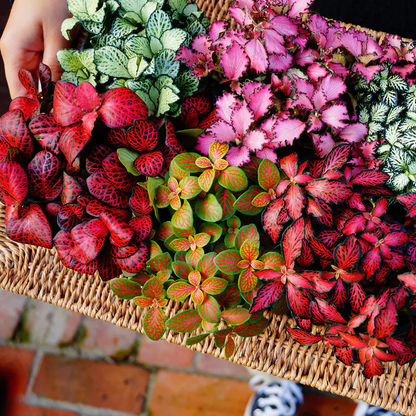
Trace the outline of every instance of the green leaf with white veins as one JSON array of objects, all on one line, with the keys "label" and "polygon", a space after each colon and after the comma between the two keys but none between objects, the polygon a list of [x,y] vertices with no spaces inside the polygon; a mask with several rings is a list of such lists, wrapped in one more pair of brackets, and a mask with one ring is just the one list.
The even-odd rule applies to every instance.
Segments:
[{"label": "green leaf with white veins", "polygon": [[147,68],[148,64],[145,60],[145,59],[141,57],[136,56],[129,59],[128,66],[129,71],[132,78],[138,78],[144,71]]},{"label": "green leaf with white veins", "polygon": [[181,97],[185,98],[191,96],[197,91],[199,85],[199,81],[190,71],[186,71],[181,73],[177,78],[176,76],[175,82],[180,91],[181,95]]},{"label": "green leaf with white veins", "polygon": [[152,13],[156,10],[162,6],[159,3],[155,2],[147,2],[141,9],[139,15],[144,25],[145,24],[147,23]]},{"label": "green leaf with white veins", "polygon": [[169,1],[169,5],[173,10],[177,10],[181,13],[186,6],[187,4],[187,0],[171,0]]},{"label": "green leaf with white veins", "polygon": [[163,114],[167,113],[170,109],[170,105],[174,103],[180,99],[180,97],[173,92],[169,87],[163,87],[161,91],[160,90],[159,100],[159,104],[156,116],[158,117]]},{"label": "green leaf with white veins", "polygon": [[130,74],[128,70],[128,59],[126,55],[122,52],[116,48],[111,46],[106,46],[97,50],[95,56],[95,63],[99,71],[110,76],[118,78],[131,78]]},{"label": "green leaf with white veins", "polygon": [[164,49],[169,49],[175,51],[177,51],[180,47],[184,43],[188,36],[187,32],[183,30],[178,28],[174,28],[166,31],[163,33],[160,39]]},{"label": "green leaf with white veins", "polygon": [[121,18],[116,18],[113,23],[112,28],[112,32],[115,37],[120,38],[124,37],[128,35],[135,30],[136,30],[137,27],[126,20]]},{"label": "green leaf with white veins", "polygon": [[160,40],[157,38],[153,36],[150,36],[150,48],[152,52],[154,55],[160,52],[163,48],[163,46]]},{"label": "green leaf with white veins", "polygon": [[65,39],[69,41],[71,40],[71,36],[70,33],[73,28],[77,25],[81,23],[80,22],[77,18],[72,17],[64,20],[61,26],[61,31],[62,35]]},{"label": "green leaf with white veins", "polygon": [[141,55],[149,59],[153,59],[153,54],[150,48],[150,44],[148,39],[145,37],[135,35],[132,35],[126,40],[125,44],[125,48],[131,51],[136,54]]},{"label": "green leaf with white veins", "polygon": [[176,59],[176,55],[174,51],[167,49],[165,49],[156,56],[155,61],[155,76],[158,77],[162,75],[166,75],[174,79],[178,75],[180,63]]},{"label": "green leaf with white veins", "polygon": [[178,88],[175,85],[173,79],[168,76],[164,75],[161,76],[160,75],[154,84],[154,85],[160,92],[162,88],[166,86],[172,89],[176,94],[180,92]]},{"label": "green leaf with white veins", "polygon": [[91,21],[84,21],[82,23],[85,29],[89,32],[96,35],[100,33],[102,30],[104,26],[103,23],[98,23]]},{"label": "green leaf with white veins", "polygon": [[160,39],[163,33],[167,30],[171,29],[172,27],[171,21],[169,15],[165,12],[161,10],[155,10],[150,17],[146,25],[146,34],[149,39],[153,36]]}]

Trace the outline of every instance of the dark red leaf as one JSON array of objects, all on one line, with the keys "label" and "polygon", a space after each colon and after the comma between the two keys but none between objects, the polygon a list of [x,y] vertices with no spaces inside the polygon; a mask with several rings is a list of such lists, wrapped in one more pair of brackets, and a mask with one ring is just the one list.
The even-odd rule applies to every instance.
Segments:
[{"label": "dark red leaf", "polygon": [[131,126],[136,120],[145,120],[148,116],[148,110],[146,104],[132,91],[126,88],[116,88],[108,91],[101,97],[102,101],[102,104],[98,111],[100,117],[105,124],[111,128]]},{"label": "dark red leaf", "polygon": [[65,128],[62,132],[59,142],[59,149],[61,150],[69,164],[72,165],[74,161],[89,141],[89,137],[86,133],[82,125],[78,123],[69,127]]},{"label": "dark red leaf", "polygon": [[107,137],[108,142],[113,145],[119,147],[127,147],[128,145],[127,140],[127,136],[125,130],[122,128],[116,128],[114,129],[110,129],[110,130]]},{"label": "dark red leaf", "polygon": [[5,203],[9,205],[21,204],[28,192],[28,178],[23,168],[16,162],[0,162],[0,193],[2,196]]},{"label": "dark red leaf", "polygon": [[120,276],[121,272],[120,267],[116,264],[114,260],[109,254],[110,253],[102,252],[98,258],[98,271],[101,279],[105,282],[116,278]]},{"label": "dark red leaf", "polygon": [[115,259],[115,263],[123,270],[129,273],[138,273],[145,269],[147,260],[149,259],[149,250],[146,244],[140,241],[137,245],[138,249],[136,253],[128,258],[120,259]]},{"label": "dark red leaf", "polygon": [[31,72],[26,69],[20,69],[18,73],[18,76],[19,80],[23,86],[32,97],[37,97],[37,89],[32,75]]},{"label": "dark red leaf", "polygon": [[137,181],[137,178],[129,173],[124,166],[119,160],[116,151],[110,154],[103,160],[102,165],[105,175],[116,188],[121,191],[131,193],[133,187]]},{"label": "dark red leaf", "polygon": [[39,76],[41,85],[42,93],[44,99],[49,95],[50,89],[50,85],[52,78],[52,72],[50,68],[45,64],[44,63],[40,63],[39,68]]},{"label": "dark red leaf", "polygon": [[135,254],[138,250],[138,246],[134,244],[123,247],[111,246],[111,248],[110,253],[112,257],[117,258],[121,258],[121,259],[130,257]]},{"label": "dark red leaf", "polygon": [[403,195],[397,196],[397,200],[398,200],[408,209],[410,209],[415,203],[416,205],[416,193],[409,193]]},{"label": "dark red leaf", "polygon": [[346,365],[351,366],[353,362],[353,352],[351,348],[349,347],[335,347],[335,351],[337,358],[341,361]]},{"label": "dark red leaf", "polygon": [[52,248],[52,232],[48,220],[40,207],[36,204],[30,204],[32,205],[19,208],[15,206],[8,205],[6,208],[6,233],[9,238],[20,243],[44,247],[50,249]]},{"label": "dark red leaf", "polygon": [[153,151],[156,147],[159,140],[159,136],[158,131],[154,124],[148,120],[137,120],[131,128],[127,132],[127,143],[129,147],[141,153],[145,152],[149,152]]},{"label": "dark red leaf", "polygon": [[48,151],[39,151],[29,164],[28,167],[29,192],[34,195],[46,200],[51,201],[57,198],[61,194],[63,187],[63,166],[59,159],[52,153]]},{"label": "dark red leaf", "polygon": [[87,264],[97,258],[100,252],[103,247],[105,242],[105,238],[95,237],[90,236],[84,232],[84,224],[79,224],[71,230],[71,235],[74,242],[74,248],[70,254],[77,260],[84,264]]},{"label": "dark red leaf", "polygon": [[80,195],[85,191],[86,186],[82,183],[82,179],[71,176],[64,172],[63,175],[63,187],[61,197],[61,201],[63,205],[70,203],[75,202]]},{"label": "dark red leaf", "polygon": [[59,153],[58,143],[62,132],[62,127],[56,122],[54,117],[52,113],[48,114],[40,114],[30,122],[29,127],[30,130],[36,139],[44,149],[49,150],[55,153]]},{"label": "dark red leaf", "polygon": [[353,283],[350,287],[350,304],[354,312],[358,312],[363,305],[366,298],[366,295],[362,287],[359,283]]},{"label": "dark red leaf", "polygon": [[[171,150],[177,154],[179,154],[185,152],[186,150],[179,142],[176,137],[175,129],[173,124],[168,118],[166,121],[166,137],[165,142],[166,146],[170,148]],[[182,108],[183,110],[183,105]]]},{"label": "dark red leaf", "polygon": [[8,142],[10,146],[18,148],[25,157],[27,159],[31,157],[33,152],[33,145],[28,128],[25,122],[22,111],[17,110],[16,110],[6,112],[0,119],[0,136],[4,138]]},{"label": "dark red leaf", "polygon": [[98,170],[92,175],[87,178],[87,185],[90,193],[96,198],[100,201],[105,203],[112,207],[119,208],[126,208],[128,205],[129,195],[121,191],[117,190],[107,178],[105,175],[103,170]]},{"label": "dark red leaf", "polygon": [[57,122],[63,126],[69,126],[75,123],[77,123],[82,120],[83,111],[77,104],[75,98],[75,92],[77,87],[70,83],[61,81],[56,83],[54,93],[54,99],[53,104],[54,112],[54,116]]},{"label": "dark red leaf", "polygon": [[309,182],[305,189],[308,192],[313,196],[331,204],[338,204],[348,199],[353,193],[351,189],[344,183],[340,181],[335,180],[321,179],[316,179],[316,180]]},{"label": "dark red leaf", "polygon": [[287,303],[291,311],[296,315],[302,318],[306,319],[310,319],[309,308],[309,304],[310,302],[308,297],[304,295],[301,291],[296,288],[289,282],[287,285],[287,290],[286,294],[287,298]]},{"label": "dark red leaf", "polygon": [[341,269],[346,271],[354,267],[358,262],[361,256],[361,251],[360,246],[354,236],[350,236],[344,243],[337,246],[334,252],[335,263],[337,267]]},{"label": "dark red leaf", "polygon": [[129,226],[133,228],[135,232],[136,240],[139,241],[147,239],[150,235],[152,230],[152,220],[150,216],[146,215],[147,216],[140,217],[136,217],[132,218],[129,222]]},{"label": "dark red leaf", "polygon": [[336,308],[342,310],[345,306],[347,301],[348,293],[344,283],[342,279],[338,279],[335,285],[333,295],[331,302],[334,304]]},{"label": "dark red leaf", "polygon": [[289,327],[291,326],[286,325],[285,327],[295,341],[303,345],[311,345],[323,340],[323,336],[315,335],[307,332],[301,329],[293,328]]},{"label": "dark red leaf", "polygon": [[109,147],[102,145],[97,145],[92,148],[87,157],[85,166],[88,173],[91,174],[102,168],[102,164],[105,158],[113,152]]},{"label": "dark red leaf", "polygon": [[398,313],[396,305],[393,299],[390,298],[385,308],[381,310],[380,314],[375,318],[375,329],[374,334],[375,338],[379,339],[384,338],[392,334],[396,327],[398,319]]},{"label": "dark red leaf", "polygon": [[330,250],[320,241],[314,237],[312,236],[309,240],[310,247],[314,253],[318,256],[319,259],[328,260],[332,260],[333,258],[333,254],[332,250]]},{"label": "dark red leaf", "polygon": [[409,290],[412,295],[416,295],[416,274],[410,273],[405,273],[407,274],[402,274],[397,277],[405,287]]},{"label": "dark red leaf", "polygon": [[130,207],[134,213],[138,216],[144,216],[149,214],[153,211],[153,207],[150,205],[150,201],[148,191],[143,187],[137,184],[133,189],[133,193],[129,201]]},{"label": "dark red leaf", "polygon": [[301,254],[302,246],[302,241],[304,237],[304,231],[305,223],[303,217],[302,217],[297,220],[289,227],[286,230],[283,236],[282,243],[282,250],[285,260],[287,266],[290,267],[297,257]]},{"label": "dark red leaf", "polygon": [[377,357],[373,356],[371,358],[364,363],[364,368],[363,373],[365,377],[369,378],[383,374],[383,367],[380,361]]},{"label": "dark red leaf", "polygon": [[389,352],[399,357],[398,363],[402,366],[412,360],[416,356],[415,352],[401,340],[391,337],[387,337],[386,342],[389,347]]},{"label": "dark red leaf", "polygon": [[316,301],[320,311],[326,320],[330,323],[341,323],[346,324],[347,322],[346,321],[338,311],[335,306],[329,303],[322,299],[316,297]]},{"label": "dark red leaf", "polygon": [[252,305],[250,309],[250,313],[254,313],[265,309],[269,307],[281,297],[284,293],[284,285],[279,281],[270,281],[260,287],[253,301]]},{"label": "dark red leaf", "polygon": [[62,206],[58,214],[57,222],[59,227],[63,230],[71,232],[72,228],[80,223],[84,214],[84,209],[82,206],[74,204],[68,204]]},{"label": "dark red leaf", "polygon": [[134,163],[135,169],[140,173],[146,176],[155,177],[159,176],[163,168],[164,162],[163,154],[159,151],[154,151],[154,152],[143,154],[137,157]]},{"label": "dark red leaf", "polygon": [[111,243],[117,246],[122,247],[128,245],[134,237],[134,229],[124,222],[125,221],[120,220],[118,216],[111,212],[105,211],[100,216],[100,218],[106,226],[110,232],[110,239]]},{"label": "dark red leaf", "polygon": [[30,96],[20,96],[22,97],[17,97],[10,102],[9,110],[11,111],[20,110],[23,114],[24,120],[29,120],[35,117],[39,114],[40,108],[40,104],[37,98],[33,98]]},{"label": "dark red leaf", "polygon": [[355,185],[366,186],[380,186],[384,184],[388,180],[389,176],[385,173],[380,171],[370,170],[364,170],[357,174],[350,182]]},{"label": "dark red leaf", "polygon": [[347,162],[351,154],[351,144],[341,144],[334,147],[331,151],[326,157],[324,161],[322,169],[324,174],[325,173],[331,170],[337,170],[341,169],[343,165]]},{"label": "dark red leaf", "polygon": [[96,218],[93,219],[83,224],[83,232],[89,236],[93,238],[105,238],[108,234],[109,231],[105,224],[100,219]]}]

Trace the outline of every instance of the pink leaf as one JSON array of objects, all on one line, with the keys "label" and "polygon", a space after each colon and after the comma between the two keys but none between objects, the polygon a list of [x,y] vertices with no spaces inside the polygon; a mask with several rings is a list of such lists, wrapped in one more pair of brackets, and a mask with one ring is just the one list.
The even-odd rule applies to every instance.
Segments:
[{"label": "pink leaf", "polygon": [[346,106],[341,104],[337,104],[330,107],[323,111],[322,112],[322,121],[334,128],[342,128],[346,126],[344,120],[348,120],[348,112]]},{"label": "pink leaf", "polygon": [[248,148],[244,146],[242,147],[231,147],[228,152],[226,158],[226,159],[229,163],[232,166],[241,166],[249,162],[250,160],[250,153]]},{"label": "pink leaf", "polygon": [[339,135],[340,138],[351,143],[356,143],[360,142],[364,140],[368,132],[368,128],[365,124],[361,123],[357,123],[349,125],[343,129]]},{"label": "pink leaf", "polygon": [[247,136],[244,139],[244,143],[247,147],[249,149],[252,151],[257,151],[262,149],[263,147],[267,142],[267,138],[264,132],[260,130],[254,130],[250,132],[249,132]]},{"label": "pink leaf", "polygon": [[330,75],[328,75],[323,79],[320,87],[325,95],[327,100],[330,101],[337,99],[338,97],[346,91],[346,86],[342,78]]},{"label": "pink leaf", "polygon": [[266,71],[268,66],[268,60],[266,51],[263,44],[257,39],[253,39],[248,42],[245,46],[245,50],[250,60],[250,64],[251,68],[255,70],[258,73],[262,73]]},{"label": "pink leaf", "polygon": [[381,65],[365,66],[364,64],[356,62],[353,66],[352,71],[358,72],[360,75],[366,78],[367,83],[369,83],[374,76],[380,71],[384,70],[384,67]]},{"label": "pink leaf", "polygon": [[221,54],[221,65],[224,71],[225,76],[230,80],[238,80],[242,75],[246,69],[249,63],[249,59],[242,47],[235,42],[233,42],[233,45]]},{"label": "pink leaf", "polygon": [[272,141],[273,144],[277,146],[274,147],[280,147],[286,145],[292,146],[295,139],[298,139],[305,129],[306,126],[305,123],[298,119],[288,119],[286,120],[278,120],[275,125],[274,130],[276,136]]}]

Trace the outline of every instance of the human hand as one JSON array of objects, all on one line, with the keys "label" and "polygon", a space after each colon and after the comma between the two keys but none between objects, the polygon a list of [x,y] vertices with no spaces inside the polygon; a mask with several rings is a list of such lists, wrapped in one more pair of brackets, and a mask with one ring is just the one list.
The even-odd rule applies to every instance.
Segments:
[{"label": "human hand", "polygon": [[4,62],[7,82],[12,99],[18,96],[25,95],[26,91],[18,79],[18,71],[22,68],[30,70],[37,81],[39,64],[43,62],[51,68],[54,82],[59,80],[62,71],[56,58],[56,53],[61,49],[71,47],[70,43],[63,38],[60,30],[62,22],[67,18],[71,16],[68,10],[66,0],[15,0],[11,12],[10,16],[0,41],[0,47]]}]

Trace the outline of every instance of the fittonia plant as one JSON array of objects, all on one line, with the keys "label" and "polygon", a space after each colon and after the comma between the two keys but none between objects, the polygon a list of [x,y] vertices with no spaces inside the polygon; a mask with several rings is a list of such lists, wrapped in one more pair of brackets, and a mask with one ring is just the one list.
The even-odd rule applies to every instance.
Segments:
[{"label": "fittonia plant", "polygon": [[186,0],[175,0],[166,5],[163,1],[137,0],[88,0],[84,2],[68,0],[69,9],[74,17],[66,20],[61,27],[64,38],[69,39],[71,29],[80,23],[90,34],[82,51],[71,49],[58,51],[58,59],[64,71],[61,79],[77,84],[88,81],[100,90],[104,90],[119,87],[126,87],[136,92],[148,106],[150,116],[170,115],[175,116],[180,115],[180,100],[194,94],[198,89],[199,81],[185,65],[176,60],[177,52],[181,46],[188,46],[194,37],[204,33],[209,21],[195,4],[188,4]]},{"label": "fittonia plant", "polygon": [[380,69],[368,83],[364,76],[356,86],[359,115],[359,121],[368,125],[369,131],[366,140],[377,144],[377,157],[382,160],[383,171],[389,175],[388,183],[394,190],[399,192],[416,190],[416,87],[411,80],[399,73],[398,69],[403,67],[394,67],[390,62],[385,62],[381,65],[377,65],[376,69]]}]

